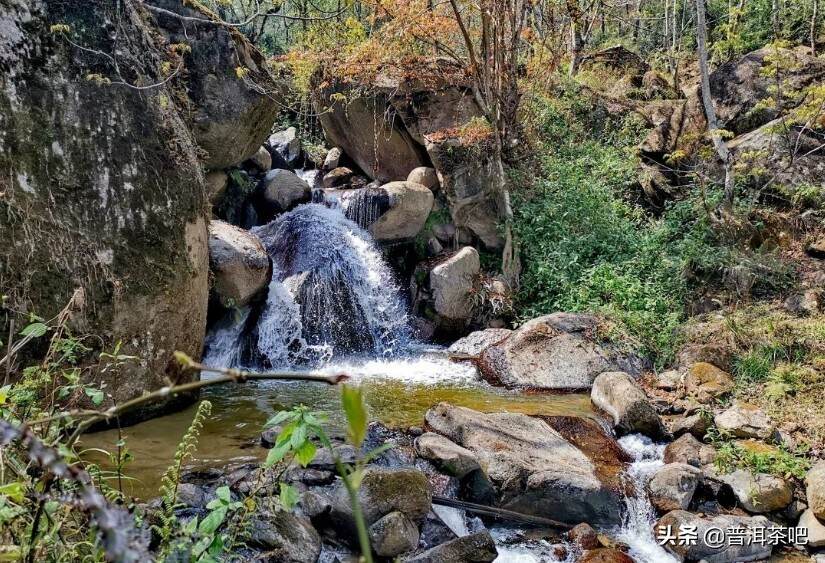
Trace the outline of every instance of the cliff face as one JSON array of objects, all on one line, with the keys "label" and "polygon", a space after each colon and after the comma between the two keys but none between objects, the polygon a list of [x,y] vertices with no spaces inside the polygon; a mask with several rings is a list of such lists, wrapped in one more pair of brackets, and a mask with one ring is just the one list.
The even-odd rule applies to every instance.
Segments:
[{"label": "cliff face", "polygon": [[[137,3],[94,0],[81,3],[53,0],[0,0],[0,288],[10,308],[52,318],[79,286],[85,290],[85,309],[73,319],[75,330],[102,335],[101,349],[122,340],[124,353],[142,358],[104,388],[118,402],[189,376],[178,373],[170,354],[177,349],[194,356],[200,355],[205,328],[208,288],[207,205],[202,168],[204,154],[191,130],[193,113],[206,128],[211,114],[187,94],[202,68],[191,63],[193,52],[177,53],[151,12]],[[231,73],[214,72],[206,81],[218,89],[224,81],[239,79]],[[0,331],[8,335],[8,317],[0,316]],[[246,143],[259,145],[266,133]],[[182,60],[181,70],[167,81]]]}]

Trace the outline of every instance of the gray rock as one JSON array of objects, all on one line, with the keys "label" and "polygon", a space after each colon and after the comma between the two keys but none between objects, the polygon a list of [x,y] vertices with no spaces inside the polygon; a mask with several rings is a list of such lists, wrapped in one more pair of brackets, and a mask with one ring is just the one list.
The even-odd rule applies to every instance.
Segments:
[{"label": "gray rock", "polygon": [[248,163],[261,172],[268,172],[272,167],[272,157],[269,151],[264,147],[260,147],[256,153],[248,160]]},{"label": "gray rock", "polygon": [[655,473],[648,484],[648,490],[652,504],[661,512],[667,512],[673,510],[686,510],[690,504],[702,474],[700,470],[693,466],[682,463],[668,463]]},{"label": "gray rock", "polygon": [[310,201],[311,189],[307,183],[291,171],[280,169],[269,170],[264,178],[260,189],[265,202],[280,211],[287,211],[299,203]]},{"label": "gray rock", "polygon": [[794,314],[802,316],[807,315],[814,315],[825,306],[825,297],[822,290],[808,290],[801,293],[795,294],[789,297],[784,301],[783,305],[785,309]]},{"label": "gray rock", "polygon": [[332,500],[328,495],[311,490],[302,492],[299,501],[299,505],[304,515],[309,518],[313,519],[328,513],[332,508]]},{"label": "gray rock", "polygon": [[[401,468],[395,469],[371,466],[364,470],[362,482],[358,492],[358,498],[366,523],[370,526],[384,516],[392,512],[400,512],[415,522],[421,521],[431,509],[432,492],[426,474],[414,468]],[[331,513],[332,520],[351,533],[356,529],[348,494],[343,485],[338,482],[332,496],[334,501]]]},{"label": "gray rock", "polygon": [[322,167],[322,169],[326,171],[330,171],[339,167],[340,158],[343,154],[342,149],[338,147],[334,147],[329,150],[325,157]]},{"label": "gray rock", "polygon": [[487,347],[480,355],[478,365],[482,373],[489,381],[509,387],[530,387],[540,389],[586,389],[591,387],[594,379],[601,373],[609,371],[626,371],[636,376],[639,370],[639,363],[636,358],[618,352],[611,344],[598,342],[596,335],[599,319],[591,314],[555,313],[531,320],[523,325],[500,343]]},{"label": "gray rock", "polygon": [[666,423],[670,431],[674,436],[678,437],[684,434],[688,433],[699,439],[703,439],[712,425],[712,418],[708,415],[701,413],[696,413],[689,415],[681,415],[669,418]]},{"label": "gray rock", "polygon": [[289,165],[294,167],[300,163],[300,158],[302,154],[301,142],[295,127],[290,127],[285,130],[274,133],[267,139],[267,144],[285,160]]},{"label": "gray rock", "polygon": [[417,525],[401,512],[395,511],[384,516],[371,525],[369,529],[369,536],[371,545],[376,554],[382,557],[394,557],[413,550],[417,548],[420,535]]},{"label": "gray rock", "polygon": [[615,525],[619,523],[622,500],[619,483],[603,481],[598,463],[607,469],[604,474],[619,473],[623,467],[621,462],[608,463],[609,452],[603,452],[604,458],[595,462],[564,438],[544,421],[521,414],[511,413],[497,413],[485,414],[465,408],[442,403],[427,411],[425,418],[431,428],[457,444],[473,452],[496,490],[498,504],[502,507],[531,514],[544,515],[552,514],[555,519],[572,523],[586,521],[595,525]]},{"label": "gray rock", "polygon": [[206,174],[205,179],[205,184],[207,193],[207,197],[210,203],[216,203],[223,197],[229,182],[229,178],[226,172],[222,171],[213,171]]},{"label": "gray rock", "polygon": [[406,563],[491,563],[499,556],[493,539],[488,530],[480,532],[455,539],[432,548],[422,553],[402,559]]},{"label": "gray rock", "polygon": [[798,527],[807,529],[808,535],[808,546],[814,548],[825,547],[825,526],[815,515],[812,510],[809,509],[804,511],[799,520]]},{"label": "gray rock", "polygon": [[388,209],[373,223],[368,228],[374,239],[380,241],[392,241],[408,239],[416,236],[424,226],[432,208],[434,200],[432,192],[423,185],[405,181],[384,183],[380,188],[388,197]]},{"label": "gray rock", "polygon": [[286,563],[316,563],[321,551],[321,541],[318,534],[309,521],[284,510],[274,511],[260,511],[254,514],[249,521],[249,535],[248,544],[267,551],[268,556],[271,560]]},{"label": "gray rock", "polygon": [[407,177],[407,181],[417,183],[423,185],[434,192],[438,190],[439,186],[439,181],[437,173],[435,169],[430,167],[417,167],[411,171]]},{"label": "gray rock", "polygon": [[762,513],[778,511],[787,507],[793,499],[793,488],[785,479],[764,473],[754,473],[739,469],[729,474],[719,475],[717,478],[731,487],[741,506],[746,510],[752,513]]},{"label": "gray rock", "polygon": [[177,488],[176,502],[180,503],[188,507],[197,508],[201,508],[205,506],[208,501],[204,491],[201,487],[191,483],[180,483]]},{"label": "gray rock", "polygon": [[675,463],[679,463],[691,465],[695,467],[701,467],[713,462],[716,454],[715,450],[712,446],[701,443],[695,437],[690,434],[685,434],[666,446],[664,454],[664,460],[666,464]]},{"label": "gray rock", "polygon": [[737,438],[755,438],[765,440],[772,438],[775,432],[775,428],[768,416],[758,407],[745,403],[737,403],[714,417],[714,421],[717,428],[721,431]]},{"label": "gray rock", "polygon": [[665,390],[673,390],[678,389],[682,382],[684,374],[677,370],[668,370],[658,374],[656,377],[656,387]]},{"label": "gray rock", "polygon": [[442,245],[436,237],[430,237],[427,241],[426,249],[427,251],[427,255],[431,257],[437,256],[442,253],[444,249]]},{"label": "gray rock", "polygon": [[[771,554],[772,546],[759,543],[749,543],[745,545],[730,545],[725,542],[720,542],[721,545],[709,545],[705,540],[707,532],[711,528],[721,530],[725,538],[731,529],[745,529],[768,528],[773,524],[763,516],[750,517],[730,515],[719,515],[711,517],[703,517],[686,511],[676,510],[664,515],[656,524],[656,530],[671,529],[673,535],[678,535],[681,526],[695,528],[698,538],[696,542],[689,545],[680,545],[677,540],[667,541],[664,546],[667,550],[683,559],[695,561],[702,560],[708,563],[740,563],[767,559]],[[764,536],[767,537],[767,529]]]},{"label": "gray rock", "polygon": [[513,331],[508,329],[498,328],[490,328],[478,331],[475,331],[464,337],[456,341],[448,348],[448,352],[452,355],[464,357],[478,357],[483,350],[492,345],[497,344],[509,336]]},{"label": "gray rock", "polygon": [[604,372],[595,378],[591,391],[591,399],[594,405],[607,413],[613,420],[614,427],[623,433],[639,432],[655,438],[662,438],[666,432],[659,416],[644,392],[631,376],[624,372]]},{"label": "gray rock", "polygon": [[816,517],[825,520],[825,461],[820,460],[810,469],[806,476],[805,481],[807,493],[807,500],[809,507]]},{"label": "gray rock", "polygon": [[214,277],[214,290],[224,305],[228,307],[242,307],[249,303],[252,298],[268,284],[270,271],[269,258],[259,239],[249,232],[219,220],[212,220],[209,224],[209,264]]},{"label": "gray rock", "polygon": [[430,290],[433,297],[433,306],[436,313],[441,317],[450,321],[468,321],[472,314],[472,307],[471,292],[475,278],[480,272],[480,261],[478,252],[473,247],[465,247],[437,265],[431,270],[429,280]]},{"label": "gray rock", "polygon": [[454,477],[461,478],[471,472],[480,468],[479,463],[474,453],[456,444],[447,438],[436,433],[428,432],[417,438],[415,442],[416,450],[421,457],[431,461],[442,471]]}]

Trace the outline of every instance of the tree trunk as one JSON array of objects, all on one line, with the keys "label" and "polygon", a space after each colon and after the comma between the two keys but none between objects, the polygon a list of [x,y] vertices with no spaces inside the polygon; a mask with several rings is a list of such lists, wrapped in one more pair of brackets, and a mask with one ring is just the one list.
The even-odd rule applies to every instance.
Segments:
[{"label": "tree trunk", "polygon": [[569,71],[569,75],[572,77],[577,74],[581,59],[584,41],[583,40],[580,28],[580,24],[575,20],[571,20],[571,34],[570,39],[571,43],[570,47],[571,55],[571,59]]},{"label": "tree trunk", "polygon": [[699,62],[701,94],[706,117],[708,130],[719,158],[723,163],[725,174],[723,207],[725,211],[732,213],[735,187],[731,159],[726,145],[719,132],[718,123],[710,90],[708,60],[707,37],[707,27],[705,17],[705,0],[696,0],[697,24],[697,47]]}]

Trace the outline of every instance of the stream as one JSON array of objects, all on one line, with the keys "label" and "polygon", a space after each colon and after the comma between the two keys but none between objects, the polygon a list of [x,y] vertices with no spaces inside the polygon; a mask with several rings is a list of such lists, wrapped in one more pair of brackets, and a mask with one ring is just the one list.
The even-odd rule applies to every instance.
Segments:
[{"label": "stream", "polygon": [[[588,394],[532,394],[495,387],[483,382],[472,363],[450,361],[444,348],[417,342],[412,333],[401,288],[369,234],[345,216],[347,210],[335,202],[305,204],[254,230],[271,257],[273,273],[265,302],[228,313],[209,329],[204,358],[206,365],[260,370],[285,369],[345,373],[363,387],[371,419],[395,428],[421,427],[426,410],[443,401],[485,412],[505,411],[536,415],[560,415],[596,417]],[[188,468],[220,467],[237,462],[263,459],[268,451],[259,444],[263,423],[276,412],[302,404],[329,415],[329,433],[341,434],[343,423],[338,389],[321,383],[263,381],[207,388],[200,397],[213,403],[212,414],[201,431],[198,447]],[[135,456],[125,469],[124,492],[145,500],[157,496],[161,476],[172,460],[177,445],[195,413],[194,407],[131,427],[85,435],[81,444],[85,458],[107,465],[103,451],[114,452],[120,442]],[[653,511],[644,493],[644,482],[661,460],[661,448],[640,437],[624,437],[620,443],[634,458],[627,475],[641,492],[637,498],[628,498],[625,525],[609,534],[629,546],[631,555],[640,563],[656,563],[670,560],[652,538]],[[553,544],[539,537],[533,540],[528,531],[496,527],[492,531],[500,550],[499,563],[512,563],[575,560],[574,549],[558,560]],[[440,516],[458,535],[469,532],[474,520],[457,510],[439,508]]]}]

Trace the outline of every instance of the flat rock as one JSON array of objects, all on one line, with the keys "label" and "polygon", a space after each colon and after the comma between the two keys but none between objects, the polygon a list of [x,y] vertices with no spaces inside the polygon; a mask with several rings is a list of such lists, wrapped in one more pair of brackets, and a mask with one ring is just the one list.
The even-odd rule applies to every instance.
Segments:
[{"label": "flat rock", "polygon": [[476,455],[471,451],[456,444],[447,438],[439,434],[428,432],[417,438],[415,444],[416,450],[421,457],[433,462],[441,471],[458,478],[462,478],[471,472],[480,468]]},{"label": "flat rock", "polygon": [[623,463],[616,458],[610,466],[602,460],[597,464],[543,420],[516,413],[497,413],[485,414],[466,408],[441,403],[428,411],[425,418],[429,427],[459,445],[473,452],[496,491],[498,505],[504,508],[539,515],[551,515],[555,519],[575,524],[585,521],[595,525],[617,525],[621,519],[622,494],[615,480],[616,474]]},{"label": "flat rock", "polygon": [[497,344],[487,347],[479,356],[478,365],[483,375],[488,381],[508,387],[527,387],[541,389],[589,389],[597,375],[609,371],[625,371],[634,375],[640,371],[638,358],[618,352],[611,344],[599,341],[597,334],[599,318],[590,314],[568,313],[555,313],[530,320],[512,333],[508,338]]},{"label": "flat rock", "polygon": [[478,357],[483,350],[492,345],[497,344],[509,336],[513,331],[508,329],[498,328],[490,328],[478,331],[475,331],[464,337],[456,341],[448,348],[448,352],[452,355],[464,357]]}]

